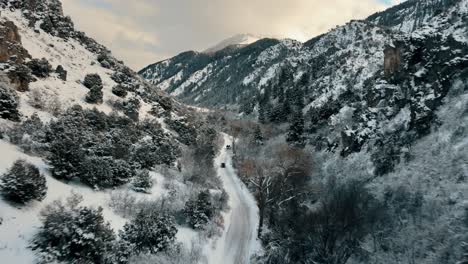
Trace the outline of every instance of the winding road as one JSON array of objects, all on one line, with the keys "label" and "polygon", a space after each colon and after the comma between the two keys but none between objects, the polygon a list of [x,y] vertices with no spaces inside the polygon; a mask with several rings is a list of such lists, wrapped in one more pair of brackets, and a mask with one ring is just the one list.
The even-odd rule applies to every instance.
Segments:
[{"label": "winding road", "polygon": [[[232,164],[232,152],[223,147],[216,161],[218,165],[218,172],[224,185],[225,190],[229,195],[229,201],[230,211],[224,215],[225,221],[225,229],[223,234],[217,244],[216,254],[210,259],[209,263],[237,264],[248,264],[250,257],[257,245],[256,234],[258,219],[258,210],[254,199],[247,189],[237,176]],[[232,140],[228,135],[223,134],[225,145],[231,144]],[[220,163],[225,163],[227,167],[221,168]]]}]

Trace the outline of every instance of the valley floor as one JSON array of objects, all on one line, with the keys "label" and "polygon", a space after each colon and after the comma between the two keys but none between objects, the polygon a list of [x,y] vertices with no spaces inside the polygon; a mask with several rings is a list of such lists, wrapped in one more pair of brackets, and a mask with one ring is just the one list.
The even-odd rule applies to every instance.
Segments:
[{"label": "valley floor", "polygon": [[[218,168],[218,174],[221,178],[225,189],[229,196],[229,203],[230,210],[223,215],[225,220],[224,224],[225,228],[221,237],[216,242],[216,247],[208,250],[212,252],[207,252],[208,260],[209,264],[216,264],[220,263],[231,264],[247,264],[251,255],[259,248],[259,243],[256,237],[258,218],[258,210],[254,198],[239,179],[232,165],[232,151],[223,147],[220,153],[215,161]],[[225,145],[231,144],[232,138],[226,134],[222,134],[224,139]],[[221,162],[226,164],[225,168],[220,167]]]}]

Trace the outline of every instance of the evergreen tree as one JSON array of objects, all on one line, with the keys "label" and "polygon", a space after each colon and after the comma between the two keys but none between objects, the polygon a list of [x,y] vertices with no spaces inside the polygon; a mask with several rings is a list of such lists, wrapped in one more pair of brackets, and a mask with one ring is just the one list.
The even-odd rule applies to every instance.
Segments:
[{"label": "evergreen tree", "polygon": [[188,223],[192,228],[197,229],[202,229],[209,221],[213,217],[214,211],[211,199],[210,193],[207,191],[203,191],[199,193],[196,199],[191,199],[185,204],[184,213],[188,219]]},{"label": "evergreen tree", "polygon": [[90,156],[85,158],[82,164],[80,171],[79,177],[82,182],[92,187],[97,188],[109,188],[121,185],[127,183],[133,177],[135,173],[132,167],[126,161],[112,158],[108,156],[104,157],[94,156]]},{"label": "evergreen tree", "polygon": [[124,101],[123,105],[124,109],[124,113],[132,120],[134,121],[138,121],[139,119],[139,110],[141,106],[140,100],[138,98],[132,97],[134,98],[129,98],[128,100]]},{"label": "evergreen tree", "polygon": [[262,103],[259,104],[258,117],[258,121],[263,124],[265,124],[267,121],[267,119],[265,111],[265,105]]},{"label": "evergreen tree", "polygon": [[109,224],[105,222],[102,212],[102,207],[97,209],[86,207],[78,207],[83,197],[72,197],[65,205],[58,201],[46,207],[41,213],[42,225],[37,233],[31,242],[31,248],[38,253],[43,259],[45,263],[57,262],[70,263],[93,263],[100,264],[109,263],[108,258],[112,255],[115,241],[115,235]]},{"label": "evergreen tree", "polygon": [[156,253],[164,250],[174,243],[177,230],[174,219],[166,214],[160,213],[154,211],[142,210],[136,216],[130,223],[125,224],[123,231],[120,232],[120,238],[132,245],[137,253]]},{"label": "evergreen tree", "polygon": [[85,98],[85,100],[87,103],[94,104],[102,104],[103,102],[103,94],[102,89],[103,88],[96,85],[92,87],[91,87],[88,93]]},{"label": "evergreen tree", "polygon": [[2,176],[1,180],[0,191],[5,198],[10,201],[23,204],[33,200],[42,201],[45,197],[47,192],[46,179],[39,171],[37,167],[23,160],[17,160],[8,172]]},{"label": "evergreen tree", "polygon": [[137,174],[133,180],[132,185],[133,190],[137,192],[148,193],[151,188],[152,188],[153,184],[152,180],[147,170],[142,170],[137,172]]},{"label": "evergreen tree", "polygon": [[97,74],[88,74],[87,76],[86,74],[84,81],[83,80],[83,85],[89,89],[90,89],[95,86],[102,89],[103,87],[103,85],[101,77]]},{"label": "evergreen tree", "polygon": [[260,126],[257,125],[255,128],[253,136],[253,144],[260,146],[264,144],[264,139]]},{"label": "evergreen tree", "polygon": [[302,114],[302,112],[296,112],[293,116],[288,132],[286,141],[291,145],[297,147],[303,147],[305,143],[304,140],[304,118]]},{"label": "evergreen tree", "polygon": [[0,82],[0,118],[9,119],[7,120],[15,121],[19,121],[20,117],[20,114],[17,108],[18,108],[18,96],[17,96],[15,91],[2,82]]}]

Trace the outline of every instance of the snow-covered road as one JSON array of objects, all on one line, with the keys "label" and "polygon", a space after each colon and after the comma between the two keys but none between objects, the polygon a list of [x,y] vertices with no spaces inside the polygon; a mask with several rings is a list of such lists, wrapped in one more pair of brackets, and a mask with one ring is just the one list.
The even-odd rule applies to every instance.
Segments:
[{"label": "snow-covered road", "polygon": [[[225,190],[229,195],[229,202],[230,210],[224,214],[225,224],[225,229],[222,236],[216,243],[216,249],[208,255],[209,263],[214,264],[224,263],[225,264],[247,264],[251,255],[258,248],[258,244],[256,237],[258,218],[258,209],[254,199],[247,189],[237,176],[232,164],[232,152],[223,147],[216,160],[218,168],[218,172],[224,185]],[[224,145],[232,145],[232,140],[230,136],[222,134],[224,138]],[[221,168],[220,164],[225,163],[227,168]]]}]

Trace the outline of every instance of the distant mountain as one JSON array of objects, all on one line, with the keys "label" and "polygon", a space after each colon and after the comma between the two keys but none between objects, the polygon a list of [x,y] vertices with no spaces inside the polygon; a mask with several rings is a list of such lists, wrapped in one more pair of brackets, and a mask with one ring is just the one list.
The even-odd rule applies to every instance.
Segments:
[{"label": "distant mountain", "polygon": [[[304,115],[309,141],[321,148],[339,149],[345,155],[358,151],[369,143],[373,144],[386,133],[391,122],[403,122],[404,131],[394,131],[397,149],[401,150],[407,137],[418,138],[429,133],[436,122],[435,111],[444,103],[444,99],[456,82],[468,76],[468,0],[412,0],[371,16],[366,20],[350,22],[304,43],[291,40],[263,39],[241,48],[226,48],[211,54],[192,52],[186,52],[165,61],[153,64],[140,71],[140,75],[161,89],[187,103],[214,108],[228,108],[256,118],[263,122],[285,123],[289,121],[293,112],[301,110]],[[353,114],[347,127],[334,127],[332,118],[351,109]],[[405,115],[408,120],[401,120],[401,115]]]},{"label": "distant mountain", "polygon": [[226,48],[230,46],[236,46],[238,47],[247,45],[255,42],[259,40],[260,38],[251,34],[238,34],[222,41],[214,46],[203,51],[203,53],[211,54]]}]

